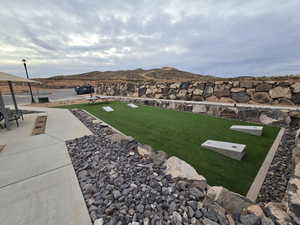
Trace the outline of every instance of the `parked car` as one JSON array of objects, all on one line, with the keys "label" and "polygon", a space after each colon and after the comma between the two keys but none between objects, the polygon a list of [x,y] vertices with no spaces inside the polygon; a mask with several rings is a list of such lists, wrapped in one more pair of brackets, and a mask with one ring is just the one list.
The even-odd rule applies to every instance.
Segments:
[{"label": "parked car", "polygon": [[79,86],[75,87],[75,92],[78,94],[76,95],[87,94],[94,93],[94,87],[90,85],[86,85],[88,86]]}]

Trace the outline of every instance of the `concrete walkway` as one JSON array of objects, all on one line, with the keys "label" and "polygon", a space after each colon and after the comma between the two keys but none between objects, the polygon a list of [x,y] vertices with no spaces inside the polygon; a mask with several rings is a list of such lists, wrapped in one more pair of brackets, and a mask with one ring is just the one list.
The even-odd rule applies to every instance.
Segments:
[{"label": "concrete walkway", "polygon": [[91,133],[74,115],[67,110],[61,109],[21,107],[25,109],[37,110],[45,112],[48,116],[46,129],[46,133],[41,135],[31,136],[31,132],[36,116],[35,114],[25,115],[25,120],[20,122],[20,128],[13,128],[12,130],[0,133],[0,144],[6,144],[5,148],[0,154],[0,224],[3,225],[67,225],[91,225],[90,218],[69,156],[65,144],[65,140],[72,139],[86,135],[91,135]]}]

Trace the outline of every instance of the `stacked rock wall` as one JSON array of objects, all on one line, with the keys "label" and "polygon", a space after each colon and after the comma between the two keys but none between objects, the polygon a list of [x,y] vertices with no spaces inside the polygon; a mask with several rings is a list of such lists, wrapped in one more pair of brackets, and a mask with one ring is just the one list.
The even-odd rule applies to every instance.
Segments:
[{"label": "stacked rock wall", "polygon": [[259,81],[245,80],[243,81],[196,81],[172,83],[158,83],[154,82],[138,83],[121,82],[111,83],[102,83],[98,85],[97,90],[98,94],[104,95],[119,96],[144,97],[162,99],[181,100],[204,101],[232,103],[268,104],[275,105],[300,105],[300,82],[288,81]]}]

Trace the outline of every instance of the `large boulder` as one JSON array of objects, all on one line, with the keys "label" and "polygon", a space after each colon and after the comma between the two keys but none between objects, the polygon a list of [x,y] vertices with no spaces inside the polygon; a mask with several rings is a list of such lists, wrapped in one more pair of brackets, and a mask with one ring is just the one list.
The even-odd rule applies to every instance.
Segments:
[{"label": "large boulder", "polygon": [[246,209],[246,213],[249,214],[254,214],[259,217],[261,217],[265,216],[265,215],[262,209],[259,205],[252,205],[250,206]]},{"label": "large boulder", "polygon": [[206,97],[206,101],[211,102],[217,102],[220,100],[215,96],[211,96],[207,98]]},{"label": "large boulder", "polygon": [[172,156],[166,161],[164,165],[166,168],[165,173],[172,176],[174,178],[178,177],[190,180],[198,181],[202,183],[202,188],[205,188],[207,184],[205,178],[197,173],[197,171],[190,165],[184,161],[174,156]]},{"label": "large boulder", "polygon": [[208,97],[213,95],[213,92],[214,90],[212,86],[209,85],[205,87],[203,94],[204,97]]},{"label": "large boulder", "polygon": [[293,94],[292,99],[293,103],[298,104],[300,104],[300,93],[295,93],[297,94]]},{"label": "large boulder", "polygon": [[219,102],[226,103],[235,103],[237,102],[232,99],[233,98],[226,97],[221,97],[219,100]]},{"label": "large boulder", "polygon": [[137,149],[138,153],[142,156],[148,156],[152,155],[154,151],[152,147],[150,145],[142,144],[139,143],[137,147]]},{"label": "large boulder", "polygon": [[218,97],[226,97],[230,96],[230,89],[227,85],[223,85],[219,84],[220,85],[215,85],[214,91],[214,95],[216,95]]},{"label": "large boulder", "polygon": [[291,219],[287,212],[286,213],[286,208],[282,203],[278,203],[270,202],[265,205],[264,209],[268,217],[272,218],[277,224],[283,225],[287,225],[291,224]]},{"label": "large boulder", "polygon": [[260,83],[262,84],[258,84],[256,87],[256,91],[260,92],[264,92],[269,91],[272,87],[272,85],[267,83]]},{"label": "large boulder", "polygon": [[206,105],[201,105],[195,104],[196,105],[193,105],[192,113],[193,112],[194,113],[206,113],[207,111]]},{"label": "large boulder", "polygon": [[[300,224],[300,180],[298,177],[294,177],[289,180],[289,182],[288,187],[286,193],[287,201],[288,205],[287,212],[294,221],[298,224]],[[300,172],[299,169],[300,165],[299,164],[297,169],[297,166],[295,169],[298,176]]]},{"label": "large boulder", "polygon": [[208,189],[207,193],[207,197],[214,201],[215,201],[229,212],[233,214],[239,214],[245,209],[254,204],[252,201],[241,195],[230,191],[223,187],[219,186],[213,186]]},{"label": "large boulder", "polygon": [[188,88],[190,84],[189,82],[182,82],[180,85],[180,89],[188,89]]},{"label": "large boulder", "polygon": [[235,92],[237,93],[232,93],[232,99],[236,101],[237,102],[239,102],[244,103],[249,101],[250,100],[250,96],[245,92]]},{"label": "large boulder", "polygon": [[292,96],[291,93],[290,89],[287,87],[283,87],[277,86],[279,87],[276,87],[270,90],[269,93],[272,99],[273,98],[284,98],[291,99]]},{"label": "large boulder", "polygon": [[289,106],[290,105],[294,105],[294,103],[289,99],[283,98],[279,98],[273,102],[274,105],[278,104],[279,105]]},{"label": "large boulder", "polygon": [[193,95],[192,98],[193,101],[204,101],[204,98],[202,96],[198,95]]},{"label": "large boulder", "polygon": [[203,94],[203,90],[202,90],[198,88],[193,91],[193,95],[201,96]]},{"label": "large boulder", "polygon": [[272,101],[268,93],[264,92],[258,92],[254,93],[252,98],[255,102],[264,104],[265,103],[270,103]]},{"label": "large boulder", "polygon": [[216,91],[215,92],[214,94],[218,97],[226,97],[230,96],[230,89],[225,89]]},{"label": "large boulder", "polygon": [[185,100],[187,95],[187,90],[186,89],[182,89],[178,92],[177,97],[183,100]]},{"label": "large boulder", "polygon": [[153,165],[158,167],[165,163],[165,160],[166,162],[168,156],[166,155],[168,154],[163,151],[154,151],[150,156],[153,161]]},{"label": "large boulder", "polygon": [[109,136],[108,136],[109,138],[112,142],[116,142],[120,144],[124,144],[134,141],[134,138],[130,136],[126,136],[118,133],[114,133],[112,134]]},{"label": "large boulder", "polygon": [[240,81],[240,87],[243,88],[252,88],[253,86],[253,82],[251,81]]},{"label": "large boulder", "polygon": [[293,93],[299,93],[300,91],[300,82],[296,82],[298,83],[293,84],[291,87],[293,91]]},{"label": "large boulder", "polygon": [[138,89],[138,96],[141,97],[145,95],[147,90],[147,89],[148,88],[142,87]]},{"label": "large boulder", "polygon": [[232,88],[231,91],[233,93],[244,92],[245,90],[245,88]]},{"label": "large boulder", "polygon": [[232,81],[232,86],[235,88],[239,87],[240,82],[238,81]]},{"label": "large boulder", "polygon": [[180,83],[174,83],[170,85],[170,88],[174,89],[178,89],[180,87]]}]

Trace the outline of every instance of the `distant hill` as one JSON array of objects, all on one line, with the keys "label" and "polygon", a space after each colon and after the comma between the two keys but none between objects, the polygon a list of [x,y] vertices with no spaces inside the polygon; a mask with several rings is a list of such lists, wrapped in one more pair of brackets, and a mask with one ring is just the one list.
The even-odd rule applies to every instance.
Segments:
[{"label": "distant hill", "polygon": [[205,75],[196,74],[179,70],[175,68],[169,67],[162,67],[164,68],[151,69],[147,70],[141,69],[130,70],[108,71],[101,72],[99,71],[94,71],[80,74],[66,75],[52,76],[54,77],[47,78],[47,80],[107,80],[138,81],[148,81],[152,80],[159,81],[176,81],[193,80],[212,79],[217,77]]}]

